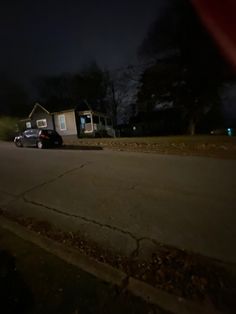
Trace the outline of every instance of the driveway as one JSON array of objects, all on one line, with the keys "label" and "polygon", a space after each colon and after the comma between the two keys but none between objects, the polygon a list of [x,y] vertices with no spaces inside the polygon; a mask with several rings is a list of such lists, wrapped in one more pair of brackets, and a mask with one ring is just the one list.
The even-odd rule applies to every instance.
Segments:
[{"label": "driveway", "polygon": [[236,161],[197,157],[190,157],[137,153],[115,152],[107,150],[39,150],[31,148],[17,149],[13,144],[0,142],[0,207],[11,212],[49,221],[57,227],[67,230],[80,232],[83,236],[117,252],[129,255],[138,248],[146,254],[146,250],[152,250],[156,243],[167,244],[229,262],[236,262],[236,251],[234,247],[236,236],[236,213],[235,209],[236,197]]}]

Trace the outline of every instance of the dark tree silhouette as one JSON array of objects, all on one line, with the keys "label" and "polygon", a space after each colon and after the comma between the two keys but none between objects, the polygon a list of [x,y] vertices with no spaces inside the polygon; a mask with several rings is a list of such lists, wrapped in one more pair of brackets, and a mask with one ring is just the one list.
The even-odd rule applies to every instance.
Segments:
[{"label": "dark tree silhouette", "polygon": [[87,66],[80,72],[76,74],[73,78],[72,84],[73,90],[72,89],[73,94],[73,98],[78,101],[79,100],[85,100],[91,105],[94,110],[102,111],[106,111],[106,103],[105,101],[108,85],[107,77],[106,72],[100,69],[96,62],[92,62],[91,64]]},{"label": "dark tree silhouette", "polygon": [[35,85],[38,92],[39,97],[39,101],[45,104],[50,111],[56,111],[61,109],[65,109],[74,105],[74,102],[72,92],[72,79],[71,75],[62,74],[57,76],[47,76],[38,78],[34,81],[34,85]]},{"label": "dark tree silhouette", "polygon": [[141,46],[139,53],[147,58],[152,58],[155,64],[146,70],[142,77],[142,86],[139,92],[138,99],[139,107],[144,107],[145,110],[150,111],[159,103],[172,102],[173,106],[178,107],[182,111],[184,119],[188,125],[188,130],[190,134],[194,134],[196,126],[205,114],[220,105],[220,92],[225,80],[231,78],[226,64],[218,49],[210,36],[202,24],[190,2],[186,0],[173,0],[169,1],[164,13],[152,26]]},{"label": "dark tree silhouette", "polygon": [[107,73],[107,80],[108,84],[106,100],[107,100],[107,105],[109,109],[110,113],[113,118],[113,124],[115,127],[121,122],[128,122],[130,117],[136,112],[134,106],[136,99],[137,88],[139,84],[139,80],[140,72],[139,68],[133,67],[134,66],[129,66],[124,68],[118,69]]},{"label": "dark tree silhouette", "polygon": [[66,109],[74,107],[78,105],[81,101],[85,101],[95,110],[105,110],[105,100],[107,89],[107,84],[105,72],[98,67],[96,63],[92,63],[81,71],[74,74],[63,74],[56,76],[51,76],[38,78],[34,83],[38,91],[39,96],[39,100],[46,105],[48,109],[56,111],[62,109]]},{"label": "dark tree silhouette", "polygon": [[11,116],[19,117],[23,117],[28,113],[29,109],[29,99],[28,95],[26,91],[21,85],[16,82],[15,82],[4,75],[3,74],[0,78],[0,115]]}]

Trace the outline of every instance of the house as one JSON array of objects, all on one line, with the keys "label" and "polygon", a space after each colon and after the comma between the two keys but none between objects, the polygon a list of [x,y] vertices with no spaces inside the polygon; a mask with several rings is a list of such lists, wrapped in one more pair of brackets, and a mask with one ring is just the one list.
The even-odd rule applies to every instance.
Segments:
[{"label": "house", "polygon": [[79,137],[89,136],[94,137],[108,136],[113,137],[115,136],[115,130],[113,129],[112,122],[111,118],[109,116],[99,112],[93,111],[87,104],[87,108],[83,107],[84,110],[79,110],[77,108],[55,112],[50,113],[50,112],[38,103],[36,103],[31,112],[28,118],[21,121],[24,125],[23,124],[23,128],[38,128],[53,129],[57,131],[61,136],[68,136],[75,135]]},{"label": "house", "polygon": [[102,113],[97,112],[90,109],[91,110],[79,111],[77,112],[78,118],[79,133],[80,135],[95,136],[107,136],[114,137],[115,135],[115,131],[112,124],[112,119],[108,116]]},{"label": "house", "polygon": [[76,113],[75,109],[68,109],[70,110],[59,111],[61,112],[56,112],[52,113],[54,122],[54,128],[61,136],[74,135],[79,135],[78,132],[78,123],[76,119]]},{"label": "house", "polygon": [[28,128],[41,128],[54,129],[54,126],[53,115],[42,106],[40,104],[36,103],[32,110],[27,119],[21,121],[24,122],[25,122],[25,127]]}]

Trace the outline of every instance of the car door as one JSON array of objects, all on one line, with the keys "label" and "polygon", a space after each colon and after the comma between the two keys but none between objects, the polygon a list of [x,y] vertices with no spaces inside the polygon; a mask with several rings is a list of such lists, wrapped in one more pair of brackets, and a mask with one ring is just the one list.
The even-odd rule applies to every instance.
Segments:
[{"label": "car door", "polygon": [[37,144],[39,134],[39,130],[38,129],[34,129],[33,131],[32,129],[32,132],[30,136],[30,142],[31,146],[36,146]]},{"label": "car door", "polygon": [[35,140],[36,133],[35,135],[35,130],[31,129],[24,131],[23,134],[23,145],[26,146],[34,146],[36,143],[36,138]]}]

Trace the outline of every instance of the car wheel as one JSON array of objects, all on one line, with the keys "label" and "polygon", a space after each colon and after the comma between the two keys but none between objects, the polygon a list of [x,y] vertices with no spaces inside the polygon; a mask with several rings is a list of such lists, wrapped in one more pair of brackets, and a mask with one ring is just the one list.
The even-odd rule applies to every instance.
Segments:
[{"label": "car wheel", "polygon": [[15,142],[15,145],[18,147],[23,147],[23,145],[21,141],[19,140]]},{"label": "car wheel", "polygon": [[42,142],[43,141],[38,141],[37,144],[37,148],[42,149],[44,148],[44,146]]}]

